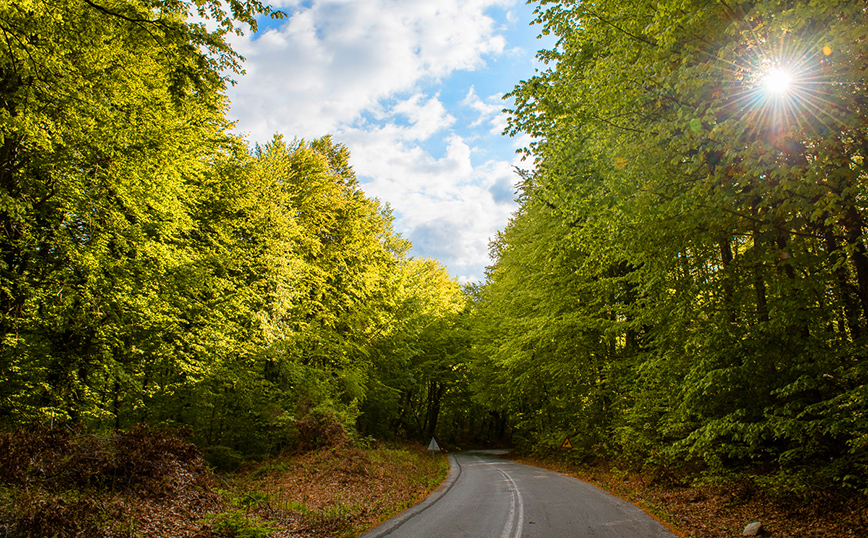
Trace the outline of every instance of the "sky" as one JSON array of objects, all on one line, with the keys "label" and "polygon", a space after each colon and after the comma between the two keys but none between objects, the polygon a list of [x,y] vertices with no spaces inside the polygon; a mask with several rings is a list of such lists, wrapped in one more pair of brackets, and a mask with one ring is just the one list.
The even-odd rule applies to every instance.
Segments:
[{"label": "sky", "polygon": [[515,210],[515,166],[528,167],[515,152],[529,143],[528,138],[502,136],[507,117],[501,112],[511,104],[501,98],[521,80],[531,77],[539,66],[535,51],[549,44],[536,38],[540,27],[531,25],[532,7],[519,0],[278,0],[270,4],[288,15],[282,21],[262,20],[258,33],[231,39],[232,46],[246,58],[244,73],[228,91],[231,106],[228,116],[237,122],[235,130],[252,144],[267,142],[276,132],[287,138],[313,139],[328,134],[349,148],[353,167],[365,193],[391,205],[395,215],[395,230],[413,243],[412,256],[437,258],[460,282],[482,281],[488,260],[488,243]]}]

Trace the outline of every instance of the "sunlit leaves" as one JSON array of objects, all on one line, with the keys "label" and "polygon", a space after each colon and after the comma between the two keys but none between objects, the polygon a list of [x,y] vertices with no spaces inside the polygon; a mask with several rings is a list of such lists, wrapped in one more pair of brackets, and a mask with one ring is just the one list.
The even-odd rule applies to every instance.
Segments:
[{"label": "sunlit leaves", "polygon": [[[126,427],[139,421],[193,424],[199,443],[258,454],[287,442],[292,414],[306,402],[352,411],[366,397],[371,379],[387,361],[384,341],[401,341],[404,348],[414,347],[428,316],[439,319],[462,308],[461,294],[442,268],[404,259],[410,245],[393,231],[391,211],[361,193],[345,147],[328,138],[287,142],[281,137],[252,151],[226,133],[223,72],[238,68],[239,57],[224,40],[226,32],[256,26],[256,14],[274,14],[260,2],[155,2],[83,0],[52,5],[34,0],[0,4],[1,71],[0,166],[0,413],[8,424],[37,420],[67,420],[99,427]],[[187,18],[194,15],[218,23],[216,31]]]},{"label": "sunlit leaves", "polygon": [[[599,2],[540,3],[538,22],[559,38],[556,50],[542,53],[551,68],[516,86],[510,128],[535,136],[530,149],[537,170],[509,233],[498,240],[490,290],[497,290],[507,274],[521,275],[512,293],[495,299],[504,319],[532,320],[558,296],[546,289],[558,280],[538,248],[529,251],[525,245],[555,241],[538,232],[529,238],[513,235],[517,229],[544,225],[537,203],[560,217],[583,261],[567,279],[593,290],[603,307],[593,314],[584,302],[574,310],[605,320],[607,314],[633,323],[624,334],[640,329],[644,335],[623,385],[610,387],[625,404],[607,426],[625,435],[623,449],[673,445],[712,463],[766,459],[789,465],[832,454],[845,458],[835,438],[810,427],[822,418],[808,411],[860,388],[865,379],[853,369],[866,329],[868,270],[865,239],[864,105],[864,6],[852,3],[783,2],[708,4],[704,2],[666,2],[631,4],[615,0]],[[604,286],[612,266],[630,268],[621,284],[627,296],[619,297]],[[850,371],[848,386],[796,382],[834,372]],[[537,347],[527,363],[532,372],[545,372],[554,351]],[[772,96],[764,82],[771,72],[787,73],[787,90]],[[572,338],[591,344],[577,319]],[[582,373],[589,366],[576,357],[569,363]],[[519,295],[527,297],[528,308],[513,301]],[[522,388],[521,380],[505,383]]]}]

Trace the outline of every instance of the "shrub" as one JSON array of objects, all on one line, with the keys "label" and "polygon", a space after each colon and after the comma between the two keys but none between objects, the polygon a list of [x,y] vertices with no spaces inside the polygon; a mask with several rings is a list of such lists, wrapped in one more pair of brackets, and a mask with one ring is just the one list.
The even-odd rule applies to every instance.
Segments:
[{"label": "shrub", "polygon": [[322,408],[314,408],[301,419],[297,420],[295,424],[298,431],[298,448],[302,451],[315,450],[319,448],[340,446],[348,442],[347,434],[343,425],[333,410]]}]

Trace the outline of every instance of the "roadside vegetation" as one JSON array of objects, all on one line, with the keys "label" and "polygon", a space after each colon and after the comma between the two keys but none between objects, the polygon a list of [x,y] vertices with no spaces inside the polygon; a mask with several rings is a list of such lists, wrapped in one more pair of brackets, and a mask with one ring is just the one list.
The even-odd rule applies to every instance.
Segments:
[{"label": "roadside vegetation", "polygon": [[255,31],[257,16],[283,16],[259,2],[106,0],[30,1],[0,3],[0,71],[0,278],[0,424],[6,429],[68,426],[102,433],[127,431],[142,423],[158,429],[189,427],[192,441],[221,469],[275,456],[291,446],[319,443],[307,435],[330,416],[353,438],[428,440],[437,428],[442,401],[463,391],[469,340],[464,326],[468,301],[461,287],[437,261],[409,256],[410,243],[394,230],[391,208],[364,194],[351,166],[349,149],[327,136],[312,140],[288,139],[277,133],[268,143],[251,145],[231,133],[225,116],[227,73],[240,74],[240,57],[227,45],[227,33],[249,25]]},{"label": "roadside vegetation", "polygon": [[[628,462],[631,468],[727,480],[747,476],[781,494],[856,497],[868,495],[868,225],[868,112],[865,101],[868,48],[863,1],[603,2],[537,2],[540,31],[557,37],[556,48],[538,53],[548,66],[513,89],[510,132],[533,135],[518,191],[519,210],[492,244],[492,267],[473,304],[476,397],[509,415],[513,442],[525,451],[548,450],[571,436],[576,459]],[[785,73],[790,86],[775,84]]]},{"label": "roadside vegetation", "polygon": [[868,193],[867,41],[864,1],[764,1],[551,2],[535,1],[540,32],[556,37],[556,47],[538,53],[546,66],[511,91],[510,134],[532,136],[517,193],[520,207],[491,245],[492,261],[487,280],[475,290],[473,308],[474,398],[508,416],[512,441],[526,455],[550,455],[568,435],[574,447],[564,459],[590,465],[579,469],[613,488],[660,506],[690,536],[733,536],[752,520],[766,517],[773,536],[864,536],[868,485]]},{"label": "roadside vegetation", "polygon": [[764,536],[784,538],[820,538],[855,537],[868,535],[868,499],[842,490],[828,491],[807,484],[797,493],[788,487],[780,488],[769,476],[734,473],[728,476],[701,476],[684,473],[664,475],[657,469],[638,470],[629,464],[604,461],[578,463],[567,456],[551,452],[546,455],[521,455],[509,456],[515,461],[560,472],[593,484],[642,508],[682,536],[694,538],[724,538],[741,535],[747,524],[761,522]]},{"label": "roadside vegetation", "polygon": [[236,477],[235,502],[250,508],[250,513],[277,525],[279,529],[273,537],[309,536],[314,537],[355,536],[421,501],[446,478],[449,469],[448,460],[441,455],[432,457],[421,444],[410,447],[385,447],[364,449],[342,446],[318,450],[304,454],[289,454],[253,467]]},{"label": "roadside vegetation", "polygon": [[0,435],[4,464],[0,469],[0,533],[5,536],[74,538],[191,537],[200,538],[331,537],[354,536],[420,501],[444,479],[449,469],[445,457],[434,458],[420,446],[356,448],[346,439],[303,452],[288,452],[272,460],[246,466],[233,473],[214,474],[202,459],[200,451],[179,432],[159,432],[140,427],[128,433],[98,435],[61,428]]}]

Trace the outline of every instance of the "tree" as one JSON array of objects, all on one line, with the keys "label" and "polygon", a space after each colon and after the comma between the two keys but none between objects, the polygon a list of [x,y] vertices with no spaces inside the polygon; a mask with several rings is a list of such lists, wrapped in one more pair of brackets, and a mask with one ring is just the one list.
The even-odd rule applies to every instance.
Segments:
[{"label": "tree", "polygon": [[4,381],[1,413],[18,421],[50,416],[103,421],[109,415],[118,416],[121,399],[135,400],[143,384],[142,355],[170,355],[174,344],[160,340],[161,331],[175,324],[173,306],[167,302],[162,276],[192,259],[181,243],[191,228],[189,209],[197,201],[190,187],[225,144],[221,69],[237,67],[237,58],[222,38],[236,21],[251,23],[256,12],[269,11],[257,3],[233,4],[231,17],[220,11],[220,3],[199,3],[200,14],[220,17],[223,29],[208,33],[202,24],[188,24],[184,17],[192,4],[76,1],[57,5],[38,1],[5,2],[0,6],[2,87],[0,209],[2,265],[0,269],[0,367]]},{"label": "tree", "polygon": [[[0,3],[0,99],[0,424],[9,427],[36,421],[60,421],[104,429],[121,429],[142,422],[163,426],[191,425],[196,442],[224,463],[275,452],[288,444],[308,415],[337,416],[350,431],[361,407],[387,410],[401,390],[425,416],[419,431],[433,431],[448,390],[440,381],[467,341],[454,327],[465,302],[458,285],[434,262],[408,259],[409,243],[393,230],[391,209],[364,195],[352,170],[348,148],[328,138],[286,141],[280,136],[252,149],[227,133],[225,86],[227,73],[240,74],[240,56],[227,45],[226,34],[256,27],[257,15],[281,16],[259,2],[215,1],[74,0],[56,5],[40,0]],[[404,368],[400,375],[388,369],[391,364]]]},{"label": "tree", "polygon": [[394,300],[389,281],[404,252],[392,228],[392,216],[375,201],[365,197],[355,181],[346,147],[325,138],[308,142],[296,140],[288,143],[279,135],[266,145],[256,147],[248,159],[232,159],[216,172],[207,210],[200,213],[201,246],[211,315],[199,330],[214,337],[202,344],[202,352],[210,353],[211,363],[200,384],[191,387],[188,397],[179,399],[185,406],[183,422],[195,425],[201,444],[258,456],[291,442],[292,423],[323,407],[354,420],[359,403],[367,399],[372,368],[371,350],[380,336],[394,330],[395,321],[387,312]]},{"label": "tree", "polygon": [[362,422],[364,430],[379,437],[400,436],[424,440],[435,434],[444,405],[461,382],[462,367],[469,342],[461,327],[461,316],[466,306],[466,298],[459,286],[438,262],[428,259],[408,259],[399,264],[391,281],[393,296],[390,330],[381,334],[372,350],[373,373],[370,400],[362,407],[363,413]]},{"label": "tree", "polygon": [[[595,300],[605,301],[594,317],[615,324],[625,340],[615,343],[634,353],[615,393],[630,395],[608,427],[623,434],[619,449],[702,458],[713,467],[765,460],[789,468],[831,460],[838,463],[823,467],[840,480],[856,480],[842,469],[859,465],[865,424],[846,416],[865,406],[862,352],[866,318],[862,293],[865,269],[864,212],[858,201],[864,196],[864,35],[861,2],[829,2],[821,6],[805,2],[690,2],[625,3],[620,0],[596,2],[540,2],[537,21],[559,38],[556,49],[540,53],[553,67],[516,87],[510,124],[513,133],[524,132],[537,137],[527,152],[535,159],[534,194],[525,205],[548,204],[561,218],[585,260],[571,278],[593,290]],[[762,80],[771,70],[790,69],[793,92],[776,96],[767,93]],[[546,284],[553,278],[541,267],[534,270]],[[532,221],[530,209],[515,220]],[[508,266],[499,258],[493,274]],[[536,254],[521,255],[525,267]],[[618,286],[608,294],[602,281]],[[567,406],[565,414],[580,412],[577,406]],[[509,249],[517,238],[506,236]]]}]

